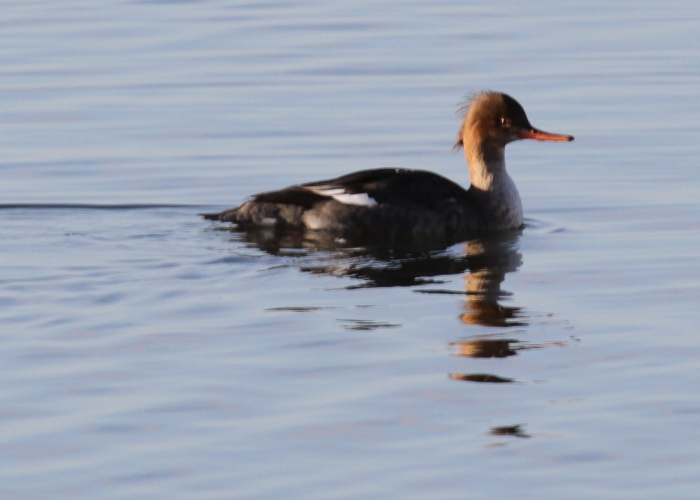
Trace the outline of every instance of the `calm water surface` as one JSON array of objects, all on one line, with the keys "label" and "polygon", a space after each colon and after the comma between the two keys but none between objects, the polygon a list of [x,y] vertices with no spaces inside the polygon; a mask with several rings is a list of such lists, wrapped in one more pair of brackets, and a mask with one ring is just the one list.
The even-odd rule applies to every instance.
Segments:
[{"label": "calm water surface", "polygon": [[[62,0],[57,2],[5,2],[0,23],[0,344],[0,498],[22,499],[68,498],[423,499],[563,498],[572,499],[691,499],[700,497],[700,173],[699,164],[700,8],[693,2],[603,2],[588,4],[481,2],[99,2]],[[423,167],[468,185],[464,159],[450,150],[460,123],[453,113],[466,92],[488,88],[506,91],[523,103],[535,127],[576,136],[573,144],[519,143],[508,147],[509,169],[523,197],[528,225],[520,233],[447,245],[357,246],[314,234],[240,233],[197,217],[199,213],[235,206],[250,193],[373,167]]]}]

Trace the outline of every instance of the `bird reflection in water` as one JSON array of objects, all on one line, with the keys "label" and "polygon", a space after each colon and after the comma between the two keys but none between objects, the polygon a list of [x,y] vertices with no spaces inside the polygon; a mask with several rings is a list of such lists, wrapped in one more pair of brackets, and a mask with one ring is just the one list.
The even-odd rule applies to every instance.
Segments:
[{"label": "bird reflection in water", "polygon": [[[411,240],[383,240],[376,237],[351,239],[320,231],[301,230],[282,232],[267,228],[242,230],[219,228],[223,231],[233,231],[238,234],[237,239],[272,255],[293,257],[301,271],[315,274],[354,278],[357,282],[347,288],[392,287],[415,287],[414,292],[437,294],[460,294],[465,296],[464,312],[460,315],[461,323],[492,329],[526,329],[529,325],[529,316],[523,308],[502,305],[502,301],[510,299],[510,294],[502,290],[501,286],[507,274],[517,271],[522,263],[522,256],[518,250],[519,231],[472,239],[465,242],[429,239]],[[506,358],[517,355],[519,351],[556,345],[563,346],[565,342],[536,343],[522,342],[513,334],[480,332],[467,340],[454,342],[450,345],[453,355],[472,358]],[[450,373],[449,379],[471,383],[514,384],[515,379],[488,373]],[[448,290],[431,287],[446,283],[445,276],[464,274],[465,290]],[[529,437],[520,426],[494,427],[489,434],[502,436]],[[347,329],[362,329],[367,326],[358,322],[342,326]]]},{"label": "bird reflection in water", "polygon": [[[491,296],[500,297],[500,285],[506,273],[516,270],[521,261],[521,256],[515,249],[520,230],[483,239],[469,241],[466,245],[466,250],[462,251],[461,240],[454,241],[443,238],[400,239],[393,235],[384,239],[376,235],[369,237],[340,237],[329,232],[308,230],[282,231],[269,228],[240,229],[219,227],[219,231],[231,231],[249,245],[272,255],[298,258],[300,269],[305,272],[354,278],[360,281],[347,288],[363,288],[409,286],[445,283],[438,277],[467,273],[467,296],[472,295],[470,302],[486,311]],[[415,289],[424,293],[463,293],[452,291]],[[517,317],[518,308],[503,309],[502,313]]]},{"label": "bird reflection in water", "polygon": [[[530,322],[524,308],[502,305],[503,301],[509,299],[511,294],[500,288],[507,274],[517,271],[522,263],[522,256],[518,250],[518,241],[522,231],[514,231],[458,242],[447,239],[397,239],[395,235],[386,240],[376,236],[352,239],[324,231],[299,230],[282,231],[271,228],[238,229],[234,228],[220,227],[216,230],[235,233],[238,240],[272,255],[294,258],[301,271],[315,274],[354,278],[355,282],[346,288],[403,287],[415,287],[414,292],[433,294],[460,294],[465,296],[465,311],[459,317],[464,324],[493,328],[526,328]],[[453,354],[472,358],[504,358],[516,355],[518,351],[562,343],[535,344],[522,342],[513,338],[482,334],[465,341],[451,343]],[[436,288],[429,286],[447,283],[445,276],[464,274],[465,287],[463,291]]]},{"label": "bird reflection in water", "polygon": [[515,272],[522,263],[521,254],[515,250],[516,239],[512,238],[507,240],[481,239],[468,242],[465,249],[466,256],[471,263],[470,272],[465,276],[467,297],[466,308],[469,310],[460,317],[465,324],[470,324],[495,327],[527,326],[527,322],[517,319],[521,317],[521,308],[503,306],[499,302],[506,294],[501,291],[501,284],[505,279],[506,273]]}]

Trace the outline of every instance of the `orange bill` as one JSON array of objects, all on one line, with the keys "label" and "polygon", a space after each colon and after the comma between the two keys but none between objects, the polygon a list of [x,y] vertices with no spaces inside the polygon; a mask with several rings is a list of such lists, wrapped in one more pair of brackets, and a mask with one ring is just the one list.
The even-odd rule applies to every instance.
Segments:
[{"label": "orange bill", "polygon": [[546,132],[534,128],[532,129],[523,131],[518,134],[521,139],[532,139],[542,141],[570,141],[574,140],[574,137],[569,135],[554,134]]}]

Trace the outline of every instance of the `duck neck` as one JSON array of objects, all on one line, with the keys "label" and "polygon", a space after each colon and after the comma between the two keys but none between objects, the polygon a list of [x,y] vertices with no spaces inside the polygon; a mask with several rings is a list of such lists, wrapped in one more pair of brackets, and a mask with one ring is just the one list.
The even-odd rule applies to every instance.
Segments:
[{"label": "duck neck", "polygon": [[475,196],[483,207],[490,226],[499,229],[519,228],[523,222],[523,214],[522,203],[516,186],[506,170],[505,161],[505,146],[498,144],[481,143],[477,146],[465,149],[470,174],[471,186],[470,190]]}]

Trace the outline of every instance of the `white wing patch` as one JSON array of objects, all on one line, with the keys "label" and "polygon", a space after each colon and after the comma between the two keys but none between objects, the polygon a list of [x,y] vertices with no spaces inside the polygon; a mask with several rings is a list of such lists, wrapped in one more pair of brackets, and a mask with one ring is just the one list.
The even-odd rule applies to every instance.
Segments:
[{"label": "white wing patch", "polygon": [[342,187],[322,186],[304,186],[304,188],[322,196],[330,197],[344,204],[363,206],[374,206],[378,204],[376,200],[371,197],[366,193],[348,194]]},{"label": "white wing patch", "polygon": [[372,198],[366,193],[361,193],[357,194],[339,194],[331,196],[338,201],[342,203],[351,205],[368,206],[374,206],[378,204],[376,200]]}]

